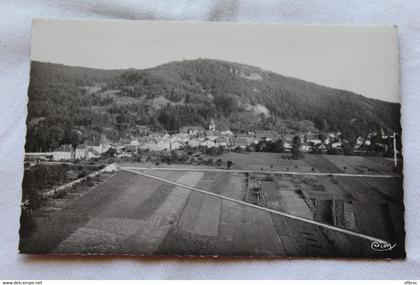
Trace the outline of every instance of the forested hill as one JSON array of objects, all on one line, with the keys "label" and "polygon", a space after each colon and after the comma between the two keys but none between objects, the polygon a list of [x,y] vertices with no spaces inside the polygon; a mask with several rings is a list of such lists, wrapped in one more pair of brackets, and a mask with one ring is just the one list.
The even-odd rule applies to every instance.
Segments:
[{"label": "forested hill", "polygon": [[181,126],[192,125],[207,126],[210,119],[214,117],[218,129],[229,129],[239,131],[258,129],[272,129],[282,132],[302,132],[310,130],[332,131],[339,130],[352,136],[383,128],[389,131],[400,131],[400,105],[367,98],[347,91],[330,88],[301,80],[284,76],[252,66],[224,61],[205,59],[198,59],[169,63],[148,69],[140,70],[102,70],[79,67],[73,67],[50,63],[32,62],[29,89],[27,151],[55,149],[59,144],[68,142],[68,132],[73,129],[78,129],[87,136],[93,133],[105,132],[111,137],[116,138],[136,133],[138,125],[148,125],[157,130],[177,131]]}]

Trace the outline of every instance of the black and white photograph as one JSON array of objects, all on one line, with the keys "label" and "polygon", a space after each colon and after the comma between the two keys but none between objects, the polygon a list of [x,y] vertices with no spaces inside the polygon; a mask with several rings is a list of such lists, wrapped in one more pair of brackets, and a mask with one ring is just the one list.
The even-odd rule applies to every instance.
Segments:
[{"label": "black and white photograph", "polygon": [[240,23],[37,19],[32,22],[31,64],[27,106],[26,136],[22,193],[19,252],[26,254],[89,254],[175,256],[287,257],[395,259],[406,258],[403,195],[403,163],[401,138],[398,30],[395,26],[337,26]]}]

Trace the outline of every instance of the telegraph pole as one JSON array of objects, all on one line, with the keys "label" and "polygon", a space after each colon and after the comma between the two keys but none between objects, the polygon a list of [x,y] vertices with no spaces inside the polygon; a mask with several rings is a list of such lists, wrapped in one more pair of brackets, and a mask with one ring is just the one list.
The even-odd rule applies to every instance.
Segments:
[{"label": "telegraph pole", "polygon": [[394,164],[396,168],[397,166],[397,156],[396,141],[396,135],[394,131],[393,140],[394,156]]}]

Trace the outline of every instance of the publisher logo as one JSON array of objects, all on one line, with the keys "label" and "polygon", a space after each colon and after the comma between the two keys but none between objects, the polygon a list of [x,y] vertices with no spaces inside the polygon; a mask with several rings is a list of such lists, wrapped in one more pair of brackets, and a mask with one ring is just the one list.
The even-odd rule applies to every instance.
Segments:
[{"label": "publisher logo", "polygon": [[376,242],[372,242],[371,247],[372,250],[377,251],[391,251],[396,245],[396,243],[392,244],[385,242],[380,242],[374,241]]}]

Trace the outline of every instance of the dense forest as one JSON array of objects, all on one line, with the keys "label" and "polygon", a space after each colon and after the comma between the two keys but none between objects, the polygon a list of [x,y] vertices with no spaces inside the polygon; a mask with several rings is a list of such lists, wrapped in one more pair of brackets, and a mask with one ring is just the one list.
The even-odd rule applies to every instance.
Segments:
[{"label": "dense forest", "polygon": [[139,125],[146,125],[155,130],[177,131],[183,126],[192,125],[207,126],[210,119],[214,117],[218,129],[229,129],[233,131],[248,131],[256,129],[272,129],[282,133],[294,133],[312,130],[331,131],[339,130],[352,136],[363,135],[382,128],[388,131],[400,131],[400,105],[367,98],[349,91],[334,89],[297,79],[284,76],[252,66],[224,61],[205,59],[198,59],[167,63],[153,68],[140,70],[102,70],[33,61],[31,65],[29,91],[26,151],[46,151],[54,149],[64,143],[70,143],[72,131],[77,130],[86,137],[96,133],[105,133],[113,139],[137,134]]}]

